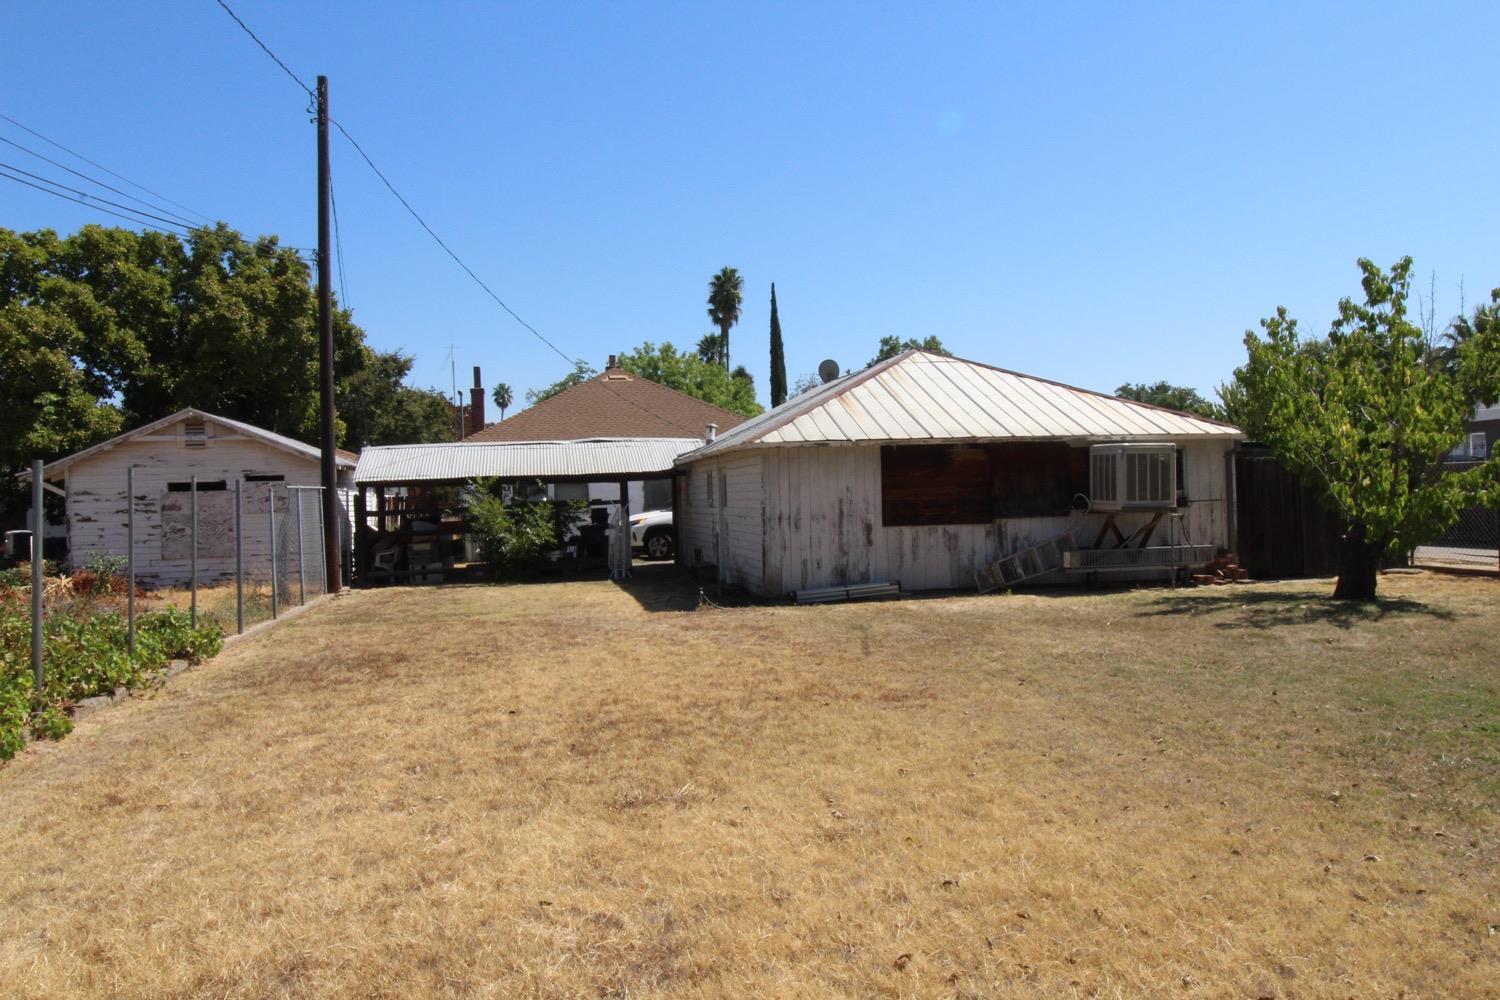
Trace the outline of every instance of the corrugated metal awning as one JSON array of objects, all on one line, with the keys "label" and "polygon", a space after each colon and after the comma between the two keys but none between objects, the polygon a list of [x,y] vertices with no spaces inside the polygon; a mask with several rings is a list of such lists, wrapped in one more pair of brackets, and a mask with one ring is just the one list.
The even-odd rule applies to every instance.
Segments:
[{"label": "corrugated metal awning", "polygon": [[847,444],[1032,440],[1108,441],[1243,438],[1243,433],[1232,425],[952,357],[912,350],[799,396],[735,428],[686,457],[693,460],[744,447]]},{"label": "corrugated metal awning", "polygon": [[669,474],[678,456],[702,444],[699,438],[631,438],[566,441],[422,444],[367,447],[362,451],[353,477],[358,485],[430,482],[454,482],[486,477],[505,479],[615,479]]}]

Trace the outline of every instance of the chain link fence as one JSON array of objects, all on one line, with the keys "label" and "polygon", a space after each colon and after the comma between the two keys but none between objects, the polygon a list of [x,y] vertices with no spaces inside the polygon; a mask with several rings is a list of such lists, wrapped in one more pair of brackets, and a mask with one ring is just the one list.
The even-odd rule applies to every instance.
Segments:
[{"label": "chain link fence", "polygon": [[[1500,569],[1500,508],[1475,506],[1463,510],[1458,519],[1442,536],[1425,545],[1417,547],[1412,556],[1412,565],[1439,567],[1446,566]],[[1472,468],[1481,463],[1475,461],[1445,462],[1444,472],[1458,472]]]}]

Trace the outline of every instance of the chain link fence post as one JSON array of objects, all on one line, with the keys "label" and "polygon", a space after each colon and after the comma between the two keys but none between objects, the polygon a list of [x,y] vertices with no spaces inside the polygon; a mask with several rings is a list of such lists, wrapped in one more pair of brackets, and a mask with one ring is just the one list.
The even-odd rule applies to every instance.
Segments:
[{"label": "chain link fence post", "polygon": [[190,479],[190,619],[192,627],[197,628],[198,586],[197,562],[198,546],[197,542],[198,526],[198,496],[197,477],[195,473]]},{"label": "chain link fence post", "polygon": [[242,483],[238,478],[235,482],[234,495],[235,574],[236,600],[237,634],[243,634],[245,630],[244,610],[243,535],[242,506]]},{"label": "chain link fence post", "polygon": [[32,527],[31,546],[32,578],[32,611],[31,656],[34,681],[34,696],[39,706],[43,697],[43,585],[45,518],[43,499],[43,462],[35,459],[32,464]]},{"label": "chain link fence post", "polygon": [[297,550],[298,576],[298,601],[299,605],[305,604],[305,564],[303,542],[302,517],[302,491],[294,488],[296,529],[295,534]]},{"label": "chain link fence post", "polygon": [[132,657],[135,653],[136,635],[136,604],[135,543],[134,538],[135,512],[134,468],[130,466],[126,469],[127,517],[127,581],[128,585],[127,604],[127,650]]},{"label": "chain link fence post", "polygon": [[268,546],[270,555],[271,595],[271,612],[273,621],[279,617],[279,578],[277,570],[277,554],[278,542],[276,528],[274,493],[275,483],[271,481],[268,485]]}]

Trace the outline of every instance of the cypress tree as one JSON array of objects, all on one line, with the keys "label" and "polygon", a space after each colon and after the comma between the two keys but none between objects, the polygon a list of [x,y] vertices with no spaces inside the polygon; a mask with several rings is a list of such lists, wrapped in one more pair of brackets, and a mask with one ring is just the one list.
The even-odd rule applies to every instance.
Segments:
[{"label": "cypress tree", "polygon": [[780,405],[787,397],[787,382],[783,343],[777,308],[775,289],[772,282],[771,291],[770,335],[770,389],[771,403],[773,407]]}]

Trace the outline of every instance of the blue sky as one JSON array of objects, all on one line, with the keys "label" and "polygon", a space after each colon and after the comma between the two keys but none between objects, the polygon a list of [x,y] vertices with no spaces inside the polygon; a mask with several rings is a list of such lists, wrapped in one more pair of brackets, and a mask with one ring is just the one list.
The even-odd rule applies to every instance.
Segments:
[{"label": "blue sky", "polygon": [[[1321,333],[1341,296],[1358,291],[1355,258],[1414,256],[1424,289],[1435,271],[1439,314],[1457,312],[1462,281],[1470,306],[1500,282],[1492,92],[1484,42],[1500,33],[1497,5],[1082,5],[754,3],[518,4],[273,3],[239,0],[231,5],[300,76],[329,75],[332,111],[449,244],[522,316],[570,354],[593,362],[651,339],[689,347],[709,329],[704,301],[708,276],[727,263],[747,278],[743,319],[730,336],[735,362],[749,366],[766,401],[769,283],[776,282],[791,378],[827,357],[858,368],[884,335],[940,337],[955,354],[1096,389],[1159,378],[1209,391],[1243,358],[1242,334],[1280,304]],[[276,233],[293,245],[315,245],[314,133],[299,90],[211,0],[130,4],[57,2],[7,5],[0,50],[8,81],[0,111],[181,202],[252,234]],[[463,385],[473,364],[522,393],[560,377],[565,363],[502,311],[423,233],[340,138],[332,148],[350,306],[374,345],[416,355],[413,383],[448,388],[451,343]],[[3,182],[0,226],[68,230],[106,216]],[[8,146],[0,160],[54,174]],[[3,122],[0,135],[37,145]]]}]

